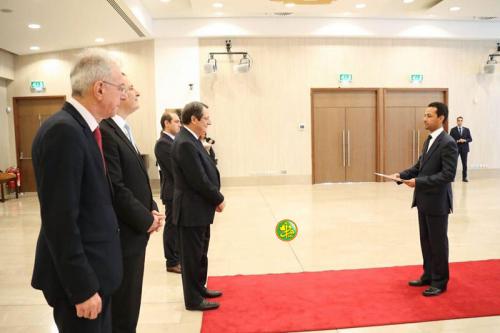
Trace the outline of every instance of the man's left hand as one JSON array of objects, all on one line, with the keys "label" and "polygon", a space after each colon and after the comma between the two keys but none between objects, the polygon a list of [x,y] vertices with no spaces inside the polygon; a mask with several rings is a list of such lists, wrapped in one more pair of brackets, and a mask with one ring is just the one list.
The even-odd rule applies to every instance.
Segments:
[{"label": "man's left hand", "polygon": [[415,178],[414,178],[407,180],[403,180],[403,183],[412,188],[414,188],[416,186],[416,182]]}]

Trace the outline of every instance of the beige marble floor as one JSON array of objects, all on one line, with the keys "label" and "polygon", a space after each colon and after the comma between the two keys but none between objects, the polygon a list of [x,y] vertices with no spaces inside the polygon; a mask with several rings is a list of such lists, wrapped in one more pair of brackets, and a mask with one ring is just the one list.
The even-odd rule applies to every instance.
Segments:
[{"label": "beige marble floor", "polygon": [[[390,183],[354,183],[307,186],[227,187],[223,191],[227,199],[227,209],[217,216],[212,230],[209,275],[217,275],[278,273],[417,264],[421,262],[418,235],[416,211],[409,208],[412,193],[410,189]],[[34,194],[27,194],[18,200],[13,199],[0,204],[0,332],[56,332],[49,309],[40,293],[29,286],[34,254],[34,247],[40,223],[38,202]],[[456,182],[454,186],[456,211],[449,219],[450,261],[461,261],[500,258],[500,176],[497,172],[474,178],[469,183]],[[148,333],[161,332],[198,332],[201,325],[201,313],[184,311],[180,276],[165,272],[161,238],[159,233],[153,235],[148,248],[141,315],[138,332]],[[339,333],[422,332],[500,332],[500,316],[412,324],[338,330]],[[280,242],[273,233],[277,221],[284,218],[294,219],[299,225],[299,236],[291,243]]]}]

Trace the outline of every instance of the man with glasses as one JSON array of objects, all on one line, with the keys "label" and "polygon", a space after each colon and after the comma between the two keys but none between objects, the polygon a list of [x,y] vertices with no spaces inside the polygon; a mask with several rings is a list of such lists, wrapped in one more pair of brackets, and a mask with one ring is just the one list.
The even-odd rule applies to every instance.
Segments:
[{"label": "man with glasses", "polygon": [[186,309],[202,311],[219,308],[219,303],[206,301],[205,298],[212,298],[222,296],[221,291],[208,290],[205,285],[207,281],[208,263],[207,255],[210,238],[210,226],[213,222],[215,211],[222,212],[225,206],[224,197],[220,191],[220,175],[214,162],[204,149],[200,139],[210,123],[208,108],[205,104],[198,102],[193,102],[186,105],[182,112],[182,120],[183,126],[174,141],[172,149],[172,168],[174,175],[173,223],[177,225],[179,234],[184,298]]},{"label": "man with glasses", "polygon": [[120,243],[120,231],[112,203],[112,194],[107,177],[107,167],[104,160],[99,122],[114,115],[121,101],[126,97],[124,93],[125,82],[117,64],[106,51],[99,50],[87,50],[80,57],[71,72],[72,98],[63,105],[62,109],[43,123],[35,137],[31,148],[41,214],[41,227],[37,243],[32,283],[33,288],[42,290],[47,302],[53,309],[53,315],[59,332],[111,332],[110,297],[119,286],[122,278],[122,265]]},{"label": "man with glasses", "polygon": [[147,170],[142,160],[130,126],[127,122],[128,117],[139,108],[138,98],[140,94],[124,74],[126,99],[122,101],[115,116],[104,120],[99,124],[102,132],[104,155],[107,163],[109,175],[113,186],[114,194],[114,207],[119,221],[121,242],[123,258],[123,279],[119,289],[113,296],[112,320],[113,332],[135,332],[138,321],[140,309],[146,249],[150,234],[162,226],[163,215],[159,214],[157,205],[153,199]]}]

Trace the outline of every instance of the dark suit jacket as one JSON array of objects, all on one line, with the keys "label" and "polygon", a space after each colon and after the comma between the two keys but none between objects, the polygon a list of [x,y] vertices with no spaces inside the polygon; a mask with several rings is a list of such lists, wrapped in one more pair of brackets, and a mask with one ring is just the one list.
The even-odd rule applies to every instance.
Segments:
[{"label": "dark suit jacket", "polygon": [[101,122],[100,126],[102,134],[104,155],[106,159],[108,170],[114,191],[114,207],[119,221],[121,232],[122,249],[124,256],[131,254],[138,254],[145,250],[149,237],[147,231],[150,227],[153,221],[152,210],[158,210],[157,206],[153,199],[148,174],[141,157],[127,137],[113,119],[106,119]]},{"label": "dark suit jacket", "polygon": [[412,207],[417,206],[418,210],[427,215],[445,215],[450,213],[453,208],[453,199],[451,185],[454,179],[456,173],[458,153],[457,145],[452,137],[443,131],[435,140],[427,153],[423,153],[415,165],[407,170],[400,172],[401,179],[416,179],[416,186],[414,192]]},{"label": "dark suit jacket", "polygon": [[174,181],[172,167],[172,158],[171,153],[174,140],[169,136],[162,132],[160,137],[157,141],[155,147],[155,155],[159,165],[162,172],[161,183],[161,191],[160,196],[164,204],[168,201],[173,200],[174,186]]},{"label": "dark suit jacket", "polygon": [[468,152],[470,151],[469,144],[472,140],[471,134],[469,129],[465,127],[462,127],[462,132],[461,136],[458,130],[458,127],[453,127],[450,132],[450,134],[455,140],[455,142],[460,139],[464,139],[467,141],[463,143],[457,143],[457,144],[459,151]]},{"label": "dark suit jacket", "polygon": [[105,296],[111,295],[120,285],[122,276],[122,265],[118,224],[112,204],[112,198],[108,181],[106,177],[101,154],[93,135],[84,119],[71,104],[65,103],[61,111],[52,116],[45,121],[35,136],[32,147],[32,155],[41,212],[42,223],[36,249],[32,286],[43,291],[50,305],[57,298],[67,297],[72,304],[78,304],[90,298],[96,291]]},{"label": "dark suit jacket", "polygon": [[201,142],[194,137],[190,132],[183,127],[176,137],[172,149],[172,166],[174,173],[174,183],[175,185],[173,207],[173,223],[182,226],[207,226],[213,222],[216,206],[223,202],[224,198],[220,191],[220,175],[214,162],[203,147]]}]

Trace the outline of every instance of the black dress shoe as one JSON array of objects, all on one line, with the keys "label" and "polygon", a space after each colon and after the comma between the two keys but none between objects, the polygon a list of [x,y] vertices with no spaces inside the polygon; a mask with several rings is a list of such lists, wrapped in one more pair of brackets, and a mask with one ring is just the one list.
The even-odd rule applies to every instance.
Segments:
[{"label": "black dress shoe", "polygon": [[468,179],[463,179],[463,182],[468,182]]},{"label": "black dress shoe", "polygon": [[219,308],[219,303],[213,302],[209,302],[205,300],[204,299],[201,303],[195,306],[186,306],[186,309],[189,310],[194,311],[198,311],[213,310]]},{"label": "black dress shoe", "polygon": [[166,272],[170,272],[180,274],[182,273],[182,269],[180,264],[178,264],[174,266],[167,266],[166,270],[168,271]]},{"label": "black dress shoe", "polygon": [[420,280],[413,280],[408,282],[408,285],[413,287],[417,287],[426,286],[431,284],[430,281],[422,280],[418,279]]},{"label": "black dress shoe", "polygon": [[223,293],[221,291],[211,290],[206,289],[204,293],[202,293],[202,296],[206,298],[214,298],[222,296]]},{"label": "black dress shoe", "polygon": [[437,296],[443,293],[447,289],[442,289],[435,287],[433,287],[431,286],[423,292],[423,296],[429,297],[430,296]]}]

